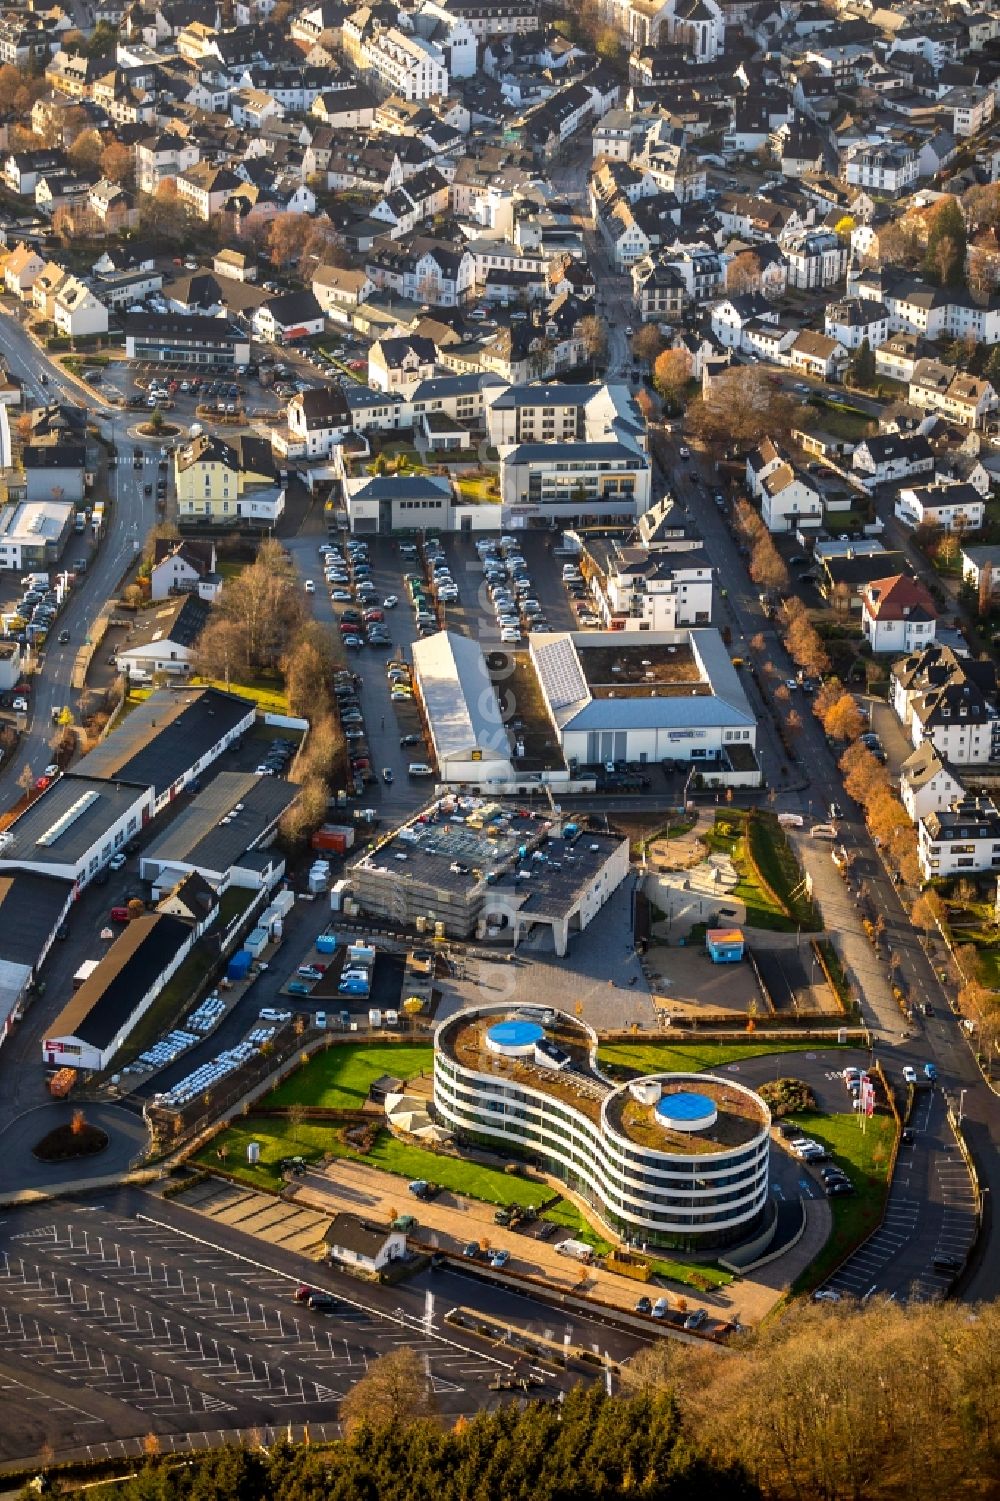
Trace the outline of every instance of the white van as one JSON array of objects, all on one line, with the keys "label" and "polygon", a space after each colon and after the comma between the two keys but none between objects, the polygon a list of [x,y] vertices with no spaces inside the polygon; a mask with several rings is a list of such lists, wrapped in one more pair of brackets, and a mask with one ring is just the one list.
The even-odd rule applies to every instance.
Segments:
[{"label": "white van", "polygon": [[408,769],[408,775],[411,777],[425,777],[434,776],[433,768],[428,764],[424,762],[414,762],[409,764]]}]

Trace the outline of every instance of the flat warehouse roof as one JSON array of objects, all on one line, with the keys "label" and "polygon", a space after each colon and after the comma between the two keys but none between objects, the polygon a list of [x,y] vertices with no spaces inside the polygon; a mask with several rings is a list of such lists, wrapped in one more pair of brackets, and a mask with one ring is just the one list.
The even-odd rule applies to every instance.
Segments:
[{"label": "flat warehouse roof", "polygon": [[113,732],[78,763],[80,770],[94,777],[123,779],[153,787],[159,795],[185,774],[223,738],[255,714],[255,706],[247,700],[213,688],[160,689],[135,708]]},{"label": "flat warehouse roof", "polygon": [[75,864],[95,846],[125,814],[148,798],[148,787],[124,782],[109,782],[69,772],[58,778],[30,805],[0,837],[0,861],[56,865]]},{"label": "flat warehouse roof", "polygon": [[284,780],[252,773],[220,772],[143,854],[143,860],[167,866],[178,862],[217,871],[226,871],[267,832],[296,797],[298,789]]},{"label": "flat warehouse roof", "polygon": [[28,871],[14,871],[0,875],[0,961],[34,966],[44,945],[65,908],[74,884],[66,879]]}]

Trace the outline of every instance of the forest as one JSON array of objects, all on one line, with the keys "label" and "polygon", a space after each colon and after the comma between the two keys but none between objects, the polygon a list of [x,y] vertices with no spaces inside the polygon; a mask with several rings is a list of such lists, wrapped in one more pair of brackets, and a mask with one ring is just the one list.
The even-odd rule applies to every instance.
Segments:
[{"label": "forest", "polygon": [[[343,1440],[328,1446],[254,1443],[191,1458],[160,1454],[152,1437],[143,1469],[128,1480],[88,1487],[90,1501],[395,1501],[568,1501],[623,1497],[652,1501],[935,1501],[1000,1496],[1000,1305],[901,1305],[888,1301],[864,1307],[822,1304],[798,1306],[730,1348],[665,1340],[646,1348],[620,1371],[618,1392],[609,1398],[600,1385],[579,1386],[559,1400],[528,1400],[456,1420],[438,1415],[419,1356],[403,1348],[374,1363],[342,1403]],[[76,1481],[54,1470],[53,1489],[72,1495]]]}]

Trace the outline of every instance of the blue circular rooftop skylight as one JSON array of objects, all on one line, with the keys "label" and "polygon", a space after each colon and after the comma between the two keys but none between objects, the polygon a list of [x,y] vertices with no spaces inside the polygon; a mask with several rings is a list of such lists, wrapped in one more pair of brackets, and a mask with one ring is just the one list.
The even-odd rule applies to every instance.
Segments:
[{"label": "blue circular rooftop skylight", "polygon": [[664,1128],[680,1131],[696,1131],[706,1129],[715,1123],[717,1116],[717,1105],[708,1095],[692,1092],[680,1092],[663,1095],[654,1108],[656,1117]]}]

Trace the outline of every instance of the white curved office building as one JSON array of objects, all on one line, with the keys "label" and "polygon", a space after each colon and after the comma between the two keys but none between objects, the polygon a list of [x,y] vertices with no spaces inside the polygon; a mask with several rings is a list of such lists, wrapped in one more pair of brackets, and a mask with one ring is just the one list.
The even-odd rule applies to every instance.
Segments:
[{"label": "white curved office building", "polygon": [[728,1245],[747,1239],[762,1224],[768,1197],[770,1112],[762,1099],[746,1086],[709,1075],[663,1073],[615,1086],[596,1070],[597,1036],[585,1025],[563,1013],[513,1014],[506,1007],[468,1009],[440,1024],[435,1032],[434,1099],[437,1117],[463,1139],[534,1160],[585,1198],[609,1228],[630,1242],[695,1249]]}]

